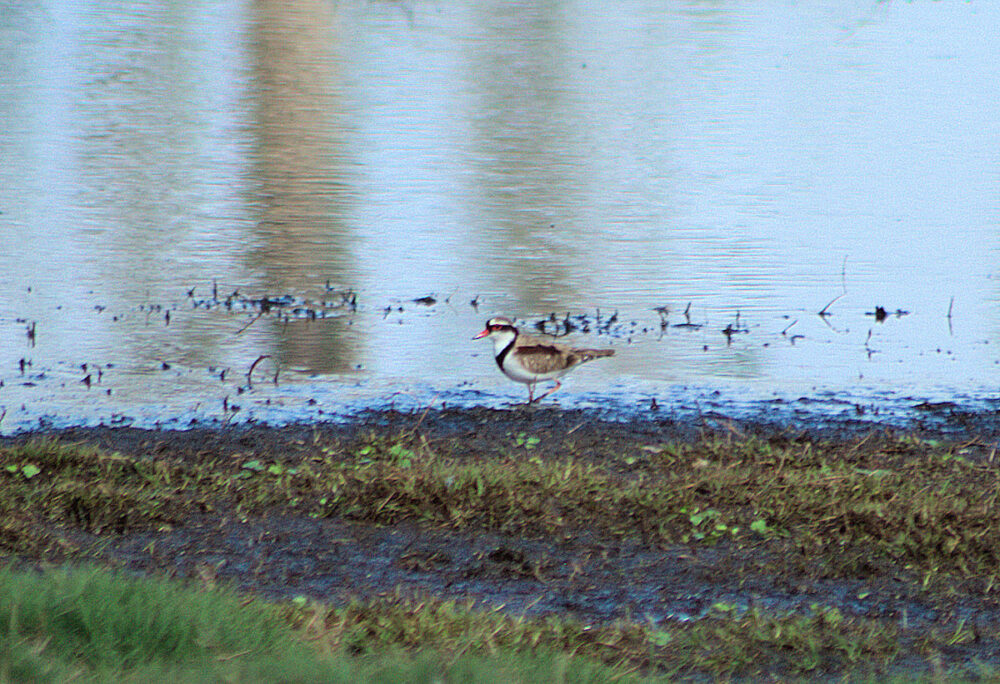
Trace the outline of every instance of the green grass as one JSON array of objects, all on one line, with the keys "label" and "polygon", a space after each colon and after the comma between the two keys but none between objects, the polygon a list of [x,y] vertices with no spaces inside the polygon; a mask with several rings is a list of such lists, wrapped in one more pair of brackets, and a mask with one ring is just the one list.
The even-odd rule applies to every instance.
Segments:
[{"label": "green grass", "polygon": [[301,624],[301,611],[295,620],[289,610],[240,598],[224,590],[199,590],[166,580],[138,578],[92,568],[64,569],[44,572],[0,570],[0,681],[22,682],[101,681],[295,681],[299,682],[566,681],[586,682],[609,681],[617,673],[594,661],[549,651],[530,653],[501,652],[490,655],[456,653],[444,655],[428,649],[416,654],[403,649],[413,645],[399,639],[374,639],[371,647],[356,633],[348,646],[326,639],[321,642]]},{"label": "green grass", "polygon": [[813,615],[774,617],[751,612],[740,618],[721,612],[701,622],[662,628],[622,622],[598,627],[556,617],[527,619],[455,602],[390,596],[341,608],[318,605],[270,605],[218,589],[197,589],[176,581],[142,578],[91,568],[60,569],[43,572],[0,569],[0,681],[132,680],[224,681],[511,681],[516,682],[551,681],[600,682],[636,679],[638,670],[673,673],[708,672],[715,676],[761,673],[761,650],[773,652],[767,667],[792,675],[805,675],[843,661],[866,666],[888,662],[895,651],[895,633],[872,623],[847,620],[834,610],[817,609]]},{"label": "green grass", "polygon": [[0,634],[10,658],[2,664],[2,676],[13,681],[60,679],[71,673],[109,674],[194,664],[205,666],[248,657],[252,660],[305,650],[293,640],[287,628],[276,616],[254,604],[244,605],[239,597],[222,591],[198,592],[165,580],[145,579],[93,569],[63,569],[40,573],[29,571],[17,572],[7,568],[0,571]]},{"label": "green grass", "polygon": [[[268,604],[216,588],[198,588],[183,583],[84,567],[44,571],[0,569],[0,682],[127,681],[467,682],[563,682],[671,681],[676,677],[775,677],[786,680],[849,672],[855,681],[891,670],[903,636],[894,626],[844,617],[835,609],[815,605],[810,614],[769,615],[753,610],[738,614],[722,604],[701,621],[655,625],[623,621],[595,626],[556,616],[529,618],[476,607],[473,603],[409,597],[397,593],[339,608],[313,603]],[[989,663],[972,663],[946,677],[949,682],[964,676],[996,682],[998,673]],[[957,634],[942,634],[929,653],[953,644]],[[912,671],[894,681],[910,681],[923,675]],[[941,680],[933,675],[934,657],[926,681]]]}]

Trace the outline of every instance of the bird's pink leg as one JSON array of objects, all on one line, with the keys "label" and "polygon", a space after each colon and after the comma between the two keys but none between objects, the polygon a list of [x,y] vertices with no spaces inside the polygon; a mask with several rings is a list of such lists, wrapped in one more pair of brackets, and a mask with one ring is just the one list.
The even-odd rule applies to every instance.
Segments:
[{"label": "bird's pink leg", "polygon": [[561,383],[557,380],[555,380],[555,386],[550,389],[536,399],[536,401],[540,401],[551,394],[557,390],[561,387]]}]

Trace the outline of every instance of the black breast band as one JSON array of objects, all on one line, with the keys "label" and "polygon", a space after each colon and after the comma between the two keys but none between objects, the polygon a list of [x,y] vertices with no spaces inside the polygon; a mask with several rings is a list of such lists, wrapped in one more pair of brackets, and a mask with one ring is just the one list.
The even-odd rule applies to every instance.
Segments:
[{"label": "black breast band", "polygon": [[503,364],[506,357],[511,350],[513,348],[517,338],[516,339],[516,335],[507,346],[495,357],[498,367],[503,371]]}]

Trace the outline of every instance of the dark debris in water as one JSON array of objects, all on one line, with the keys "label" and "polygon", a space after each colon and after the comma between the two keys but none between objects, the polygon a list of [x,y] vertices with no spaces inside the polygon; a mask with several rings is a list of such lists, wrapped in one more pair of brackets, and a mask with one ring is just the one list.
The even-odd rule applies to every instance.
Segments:
[{"label": "dark debris in water", "polygon": [[727,346],[731,345],[733,336],[737,334],[744,334],[749,333],[749,329],[742,325],[741,325],[739,312],[737,310],[734,322],[727,324],[725,328],[721,331],[726,338]]},{"label": "dark debris in water", "polygon": [[[757,343],[767,347],[769,340],[759,340],[759,326],[748,326],[738,310],[729,320],[715,320],[689,300],[681,310],[666,302],[637,315],[617,310],[553,311],[545,315],[528,315],[521,321],[525,328],[555,338],[573,335],[596,335],[631,343],[642,338],[660,340],[672,332],[716,331],[705,335],[705,342],[721,342],[720,332],[728,345]],[[264,316],[282,321],[350,317],[360,310],[359,295],[353,288],[335,286],[330,281],[313,288],[316,294],[309,296],[287,293],[246,294],[244,287],[230,288],[213,281],[207,294],[204,284],[180,290],[188,296],[182,303],[146,302],[131,310],[114,314],[114,321],[145,316],[148,321],[174,323],[192,309],[241,319],[243,326],[236,335]],[[10,360],[8,387],[35,387],[62,381],[74,387],[102,385],[101,390],[111,393],[116,377],[102,377],[99,365],[110,368],[112,364],[97,364],[70,378],[33,357],[35,344],[47,343],[44,329],[29,315],[5,320],[16,324],[15,332],[26,349]],[[486,308],[496,303],[478,294],[458,308],[450,305],[454,292],[447,296],[434,292],[418,296],[403,296],[380,307],[376,305],[361,312],[376,318],[379,312],[402,323],[405,315],[436,316],[453,313],[467,302],[472,309]],[[253,368],[248,358],[233,369],[217,368],[211,369],[213,384],[245,375],[248,365],[251,371],[245,387],[252,388]],[[143,363],[142,372],[152,368],[179,374],[186,372],[182,359],[154,357],[155,361]],[[867,338],[856,343],[871,359],[880,353],[885,338],[872,334],[873,325],[869,328]],[[910,312],[897,308],[893,312],[881,305],[865,313],[880,322],[890,316],[903,317]],[[792,328],[799,320],[790,314],[783,317],[789,321],[779,335],[793,344],[804,337]],[[656,410],[666,402],[643,398],[643,403]],[[102,303],[91,307],[99,315],[112,315]],[[273,384],[277,384],[277,366],[266,365]],[[937,407],[922,407],[924,413],[941,413]],[[706,343],[701,348],[710,353],[715,347]],[[949,303],[947,323],[951,325],[952,307]],[[243,386],[234,389],[238,394],[246,390]],[[360,369],[363,365],[352,363],[350,367]]]},{"label": "dark debris in water", "polygon": [[[528,321],[530,327],[538,333],[558,338],[574,334],[591,334],[632,341],[637,335],[658,334],[661,339],[669,328],[696,332],[705,326],[701,323],[696,323],[691,320],[691,303],[689,302],[683,312],[684,320],[675,324],[670,322],[670,307],[665,305],[652,309],[659,317],[658,323],[633,319],[626,320],[620,317],[617,310],[609,316],[603,315],[598,308],[594,314],[569,312],[563,313],[553,312],[544,317]],[[741,320],[740,311],[736,311],[734,320],[728,323],[721,331],[727,340],[727,345],[731,344],[735,335],[749,334],[750,330]]]},{"label": "dark debris in water", "polygon": [[327,282],[326,295],[323,299],[316,301],[289,294],[275,295],[265,295],[258,297],[244,295],[237,289],[223,297],[219,297],[217,284],[213,283],[212,296],[204,299],[195,298],[195,287],[187,291],[195,309],[212,310],[223,309],[227,311],[253,313],[259,316],[274,315],[286,319],[304,319],[313,320],[357,312],[358,307],[358,294],[351,289],[332,289]]},{"label": "dark debris in water", "polygon": [[876,306],[874,310],[865,314],[865,315],[874,317],[876,321],[880,323],[884,321],[891,315],[895,316],[896,318],[900,318],[904,316],[909,315],[910,311],[903,310],[897,308],[893,313],[881,306]]},{"label": "dark debris in water", "polygon": [[[353,288],[335,286],[328,279],[315,297],[286,293],[245,294],[240,287],[228,290],[213,279],[208,295],[201,297],[198,285],[183,290],[193,310],[216,311],[249,316],[237,333],[241,333],[262,317],[273,317],[280,321],[334,319],[360,312],[359,295]],[[527,317],[525,325],[536,332],[556,338],[575,334],[605,336],[631,343],[640,337],[654,335],[659,341],[671,330],[696,332],[713,323],[708,315],[697,321],[692,311],[693,303],[688,301],[677,319],[671,304],[663,304],[652,309],[656,317],[627,317],[616,310],[609,315],[597,308],[592,312],[554,311],[540,317]],[[401,324],[403,315],[417,308],[426,309],[427,316],[443,312],[442,304],[448,305],[448,311],[455,311],[450,302],[457,289],[447,296],[431,293],[409,298],[394,299],[368,312],[381,312],[383,320],[396,313]],[[146,317],[147,322],[156,315],[167,327],[176,319],[180,306],[154,302],[138,305],[138,312]],[[727,347],[733,345],[737,336],[750,336],[751,330],[736,311],[735,318],[718,329],[725,338]],[[909,311],[898,308],[892,311],[880,305],[865,313],[880,323],[890,316],[899,318],[908,315]],[[40,335],[36,321],[18,317],[17,322],[23,324],[29,347],[34,347]],[[787,334],[794,321],[780,332],[793,345],[805,337],[800,334]],[[861,345],[869,358],[880,352],[871,343],[871,335]],[[467,302],[477,312],[484,304],[482,295],[477,294]],[[115,321],[127,319],[130,313],[119,313],[114,316]],[[98,304],[93,307],[99,314],[107,310],[106,305]],[[948,307],[948,326],[952,324],[952,306]],[[704,344],[702,350],[709,351],[711,346]],[[825,307],[820,316],[829,316]],[[762,341],[762,346],[769,346],[769,341]]]},{"label": "dark debris in water", "polygon": [[561,337],[576,333],[602,335],[617,338],[631,337],[639,326],[639,322],[634,320],[627,322],[620,319],[617,310],[610,316],[603,316],[598,308],[594,314],[583,313],[575,314],[568,312],[564,314],[551,313],[546,317],[532,321],[529,325],[539,333],[553,337]]},{"label": "dark debris in water", "polygon": [[[681,323],[674,324],[670,327],[691,330],[697,330],[703,327],[703,325],[699,323],[693,323],[691,319],[691,302],[688,302],[683,314],[685,320]],[[666,307],[660,307],[656,310],[661,314],[661,323],[664,323],[666,319],[665,314],[660,311]]]}]

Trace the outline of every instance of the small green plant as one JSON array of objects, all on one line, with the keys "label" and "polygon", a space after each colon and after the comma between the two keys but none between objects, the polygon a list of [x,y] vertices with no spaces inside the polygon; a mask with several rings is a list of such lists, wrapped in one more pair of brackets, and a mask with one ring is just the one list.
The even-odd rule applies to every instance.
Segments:
[{"label": "small green plant", "polygon": [[408,469],[412,467],[415,456],[414,451],[405,447],[401,444],[397,443],[392,446],[389,450],[390,462],[394,465],[401,468]]},{"label": "small green plant", "polygon": [[31,463],[27,463],[20,466],[13,464],[5,465],[5,469],[8,473],[15,474],[19,473],[26,479],[30,479],[41,473],[41,469],[37,466]]},{"label": "small green plant", "polygon": [[718,601],[710,605],[709,612],[718,615],[736,615],[739,611],[739,607],[735,604],[722,601]]},{"label": "small green plant", "polygon": [[711,508],[702,510],[698,507],[689,510],[686,506],[680,509],[680,513],[688,515],[688,519],[693,529],[682,536],[682,541],[687,543],[692,540],[699,541],[716,542],[727,534],[735,536],[739,533],[739,527],[729,525],[719,519],[722,514],[717,510]]},{"label": "small green plant", "polygon": [[525,432],[520,432],[514,439],[515,446],[520,448],[522,447],[526,450],[532,450],[539,444],[540,438],[533,436],[527,436]]},{"label": "small green plant", "polygon": [[670,644],[673,639],[671,632],[664,630],[653,630],[649,636],[649,641],[655,646],[660,647],[664,647]]},{"label": "small green plant", "polygon": [[245,462],[240,466],[240,470],[234,476],[239,479],[248,479],[263,471],[265,467],[259,459],[253,459]]}]

